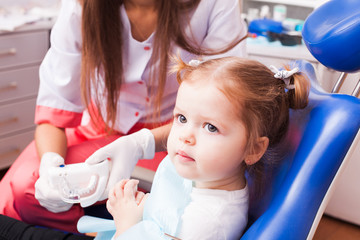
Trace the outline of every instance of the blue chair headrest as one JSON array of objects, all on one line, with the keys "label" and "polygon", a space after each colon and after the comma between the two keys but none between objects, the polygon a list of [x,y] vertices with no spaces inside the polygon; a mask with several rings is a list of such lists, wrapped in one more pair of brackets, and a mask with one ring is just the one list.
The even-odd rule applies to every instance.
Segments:
[{"label": "blue chair headrest", "polygon": [[342,72],[355,72],[360,70],[360,0],[331,0],[313,11],[305,21],[302,33],[304,42],[311,53],[318,61],[327,67]]}]

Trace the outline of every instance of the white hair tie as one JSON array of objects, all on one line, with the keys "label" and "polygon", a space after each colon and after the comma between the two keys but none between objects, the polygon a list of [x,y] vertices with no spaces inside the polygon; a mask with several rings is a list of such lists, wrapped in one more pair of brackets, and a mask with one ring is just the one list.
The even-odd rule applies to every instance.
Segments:
[{"label": "white hair tie", "polygon": [[274,74],[274,76],[275,78],[283,80],[285,84],[285,88],[291,90],[291,89],[295,89],[295,86],[292,84],[290,84],[290,77],[299,71],[299,68],[297,67],[289,71],[285,70],[278,70],[275,66],[271,65],[270,68],[270,69]]},{"label": "white hair tie", "polygon": [[200,65],[203,61],[198,60],[194,59],[192,60],[190,60],[188,64],[189,65],[193,67],[195,67],[199,66],[199,63]]}]

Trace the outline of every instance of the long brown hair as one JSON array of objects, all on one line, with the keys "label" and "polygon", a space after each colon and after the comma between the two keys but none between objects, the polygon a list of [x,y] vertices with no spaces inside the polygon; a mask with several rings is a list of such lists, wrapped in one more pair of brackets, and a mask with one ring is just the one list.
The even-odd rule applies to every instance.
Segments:
[{"label": "long brown hair", "polygon": [[197,77],[191,78],[195,74],[200,73],[207,78],[203,81],[216,81],[219,88],[234,106],[238,113],[239,118],[244,124],[247,130],[248,143],[246,148],[248,153],[252,154],[256,146],[256,140],[260,137],[266,136],[269,140],[269,146],[263,157],[259,161],[252,165],[248,165],[244,166],[252,179],[255,188],[250,190],[252,196],[259,196],[263,192],[264,176],[264,170],[266,166],[276,165],[279,160],[278,158],[281,154],[282,148],[278,145],[284,140],[289,124],[289,108],[296,109],[301,109],[307,107],[310,84],[306,76],[300,72],[295,74],[291,77],[290,82],[296,88],[288,90],[283,80],[275,78],[273,72],[268,68],[259,62],[253,60],[234,57],[225,57],[211,60],[201,63],[197,66],[191,66],[180,60],[173,70],[178,72],[177,77],[179,82],[186,81],[199,81]]},{"label": "long brown hair", "polygon": [[[82,98],[89,108],[91,100],[95,105],[96,109],[88,109],[93,120],[100,120],[105,123],[108,132],[111,132],[116,118],[117,104],[119,98],[121,85],[124,81],[123,76],[123,45],[122,38],[123,30],[120,13],[120,7],[124,2],[124,0],[80,0],[82,4],[82,37],[83,35],[81,78],[81,86]],[[156,28],[154,39],[153,54],[151,60],[152,63],[159,59],[159,68],[151,72],[150,81],[157,82],[158,88],[156,92],[150,93],[155,97],[154,112],[159,113],[160,106],[168,71],[168,62],[171,43],[176,43],[177,45],[191,53],[198,55],[206,55],[227,52],[247,36],[240,36],[229,45],[221,49],[203,49],[186,38],[183,30],[184,26],[184,20],[189,12],[199,4],[200,0],[156,0],[156,6],[158,13],[157,26],[161,26],[161,28]],[[99,89],[100,84],[104,84],[105,91],[101,97],[98,92],[96,96],[91,96],[91,88]],[[106,118],[102,119],[100,104],[104,95],[106,99]],[[99,72],[103,72],[104,83],[99,81]],[[101,119],[95,119],[92,113],[96,110]]]}]

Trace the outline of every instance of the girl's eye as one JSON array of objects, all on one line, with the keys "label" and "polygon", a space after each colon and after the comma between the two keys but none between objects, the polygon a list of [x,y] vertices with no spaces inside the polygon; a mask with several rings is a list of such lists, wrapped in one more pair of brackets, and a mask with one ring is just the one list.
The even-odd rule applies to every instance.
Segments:
[{"label": "girl's eye", "polygon": [[210,132],[217,132],[218,130],[215,126],[209,123],[208,122],[205,126],[206,129]]},{"label": "girl's eye", "polygon": [[181,123],[186,123],[187,121],[185,116],[180,114],[177,116],[178,121]]}]

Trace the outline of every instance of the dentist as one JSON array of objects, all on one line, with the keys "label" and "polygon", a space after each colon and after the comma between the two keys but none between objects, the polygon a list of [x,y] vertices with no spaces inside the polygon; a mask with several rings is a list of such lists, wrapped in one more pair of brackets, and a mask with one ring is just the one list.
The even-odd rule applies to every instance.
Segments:
[{"label": "dentist", "polygon": [[[176,76],[168,71],[171,55],[178,55],[185,61],[201,57],[206,59],[232,55],[242,57],[246,55],[245,48],[246,26],[240,16],[239,0],[62,0],[61,10],[51,33],[51,46],[40,67],[40,84],[35,115],[36,130],[35,139],[21,154],[11,167],[0,183],[0,213],[25,222],[72,232],[76,232],[76,222],[85,213],[79,204],[70,204],[62,201],[57,191],[48,187],[48,167],[83,162],[94,164],[106,158],[110,158],[113,164],[107,189],[113,186],[118,180],[129,177],[136,164],[155,170],[165,154],[165,144],[171,125],[172,113],[178,88]],[[98,201],[106,199],[106,192]]]}]

